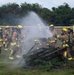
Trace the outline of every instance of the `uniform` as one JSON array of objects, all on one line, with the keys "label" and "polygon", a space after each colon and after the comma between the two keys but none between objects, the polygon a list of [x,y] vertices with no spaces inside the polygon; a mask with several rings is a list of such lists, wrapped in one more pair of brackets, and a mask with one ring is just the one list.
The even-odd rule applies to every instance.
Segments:
[{"label": "uniform", "polygon": [[[20,57],[21,47],[20,49],[21,43],[21,32],[19,28],[19,27],[15,28],[14,29],[14,30],[12,34],[12,41],[10,45],[10,52],[9,59],[13,60],[15,56],[18,58]],[[21,26],[20,25],[20,27],[21,27]]]},{"label": "uniform", "polygon": [[49,37],[49,41],[50,47],[51,45],[54,49],[55,48],[57,40],[57,36],[56,38],[57,34],[57,32],[54,28],[54,25],[51,24],[49,28],[51,33],[52,33],[53,36],[50,38]]},{"label": "uniform", "polygon": [[69,59],[67,60],[72,60],[72,55],[71,57],[70,50],[69,39],[68,32],[67,28],[63,28],[62,31],[61,36],[58,37],[61,39],[62,43],[62,47],[66,47],[66,50],[63,54],[64,57],[67,58]]},{"label": "uniform", "polygon": [[9,28],[11,27],[7,26],[5,28],[5,32],[3,37],[3,41],[4,49],[5,50],[7,51],[10,43],[10,29]]},{"label": "uniform", "polygon": [[16,42],[17,38],[17,33],[16,28],[12,33],[11,41],[10,46],[10,52],[9,59],[13,60],[14,58],[14,56],[16,52],[16,46],[17,48],[16,44],[17,46]]}]

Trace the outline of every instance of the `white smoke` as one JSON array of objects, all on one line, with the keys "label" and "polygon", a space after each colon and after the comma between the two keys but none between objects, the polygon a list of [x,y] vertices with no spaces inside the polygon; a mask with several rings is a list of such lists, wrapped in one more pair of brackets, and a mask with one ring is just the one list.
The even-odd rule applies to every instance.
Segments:
[{"label": "white smoke", "polygon": [[[23,31],[26,33],[23,35],[26,35],[24,39],[25,40],[24,47],[26,48],[22,49],[26,52],[22,52],[25,53],[29,50],[30,50],[31,47],[35,44],[34,39],[38,38],[36,39],[43,38],[47,38],[52,37],[52,33],[50,33],[50,31],[47,27],[42,21],[40,17],[34,12],[29,12],[26,17],[22,19],[21,25],[24,27],[22,31]],[[24,32],[22,32],[22,33],[23,33]],[[25,51],[25,50],[26,50],[27,51]]]},{"label": "white smoke", "polygon": [[27,34],[27,39],[30,38],[28,39],[35,38],[47,38],[52,36],[52,35],[49,30],[49,28],[48,30],[46,25],[45,25],[37,14],[33,12],[29,12],[27,16],[26,17],[22,19],[22,21],[21,25],[23,25],[25,27],[24,30]]},{"label": "white smoke", "polygon": [[[46,24],[44,24],[40,17],[35,13],[34,12],[30,12],[26,15],[27,16],[21,19],[21,24],[23,27],[21,34],[22,32],[22,36],[25,36],[23,40],[22,38],[23,43],[22,50],[22,55],[21,53],[22,58],[18,60],[18,62],[17,64],[21,61],[22,64],[22,60],[21,59],[22,59],[24,54],[28,53],[31,48],[35,45],[35,41],[33,40],[37,39],[46,38],[46,39],[53,36],[51,35],[53,34],[51,34],[49,29],[47,28]],[[36,45],[36,47],[34,49],[38,47]],[[20,63],[20,65],[21,65],[21,64]]]}]

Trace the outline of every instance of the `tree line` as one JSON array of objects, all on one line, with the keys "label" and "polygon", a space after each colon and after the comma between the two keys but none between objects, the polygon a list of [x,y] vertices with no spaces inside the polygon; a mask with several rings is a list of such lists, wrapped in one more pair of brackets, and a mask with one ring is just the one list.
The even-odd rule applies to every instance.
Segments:
[{"label": "tree line", "polygon": [[52,7],[52,9],[51,10],[47,8],[43,8],[42,6],[37,3],[33,4],[23,3],[21,5],[14,3],[8,3],[8,4],[0,6],[0,25],[15,25],[20,24],[20,18],[21,18],[26,15],[29,11],[34,11],[35,12],[44,20],[49,24],[51,24],[51,23],[57,26],[62,25],[73,25],[74,23],[74,8],[71,8],[67,3],[63,3],[65,4],[59,6],[56,8],[57,7]]}]

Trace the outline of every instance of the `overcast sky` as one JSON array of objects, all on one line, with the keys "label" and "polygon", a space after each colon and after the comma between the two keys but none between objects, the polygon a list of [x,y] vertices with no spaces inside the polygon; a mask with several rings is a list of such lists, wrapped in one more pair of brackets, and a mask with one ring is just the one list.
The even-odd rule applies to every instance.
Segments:
[{"label": "overcast sky", "polygon": [[0,5],[6,4],[10,2],[10,3],[14,3],[14,2],[18,4],[25,3],[23,2],[32,3],[37,3],[41,5],[43,7],[45,7],[51,9],[53,7],[58,7],[58,6],[63,4],[64,3],[68,3],[70,7],[74,7],[74,0],[0,0]]}]

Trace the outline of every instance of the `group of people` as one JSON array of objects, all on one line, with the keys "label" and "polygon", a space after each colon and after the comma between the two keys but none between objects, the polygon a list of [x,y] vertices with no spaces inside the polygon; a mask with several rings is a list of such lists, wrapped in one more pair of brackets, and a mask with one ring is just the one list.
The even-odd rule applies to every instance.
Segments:
[{"label": "group of people", "polygon": [[12,60],[14,59],[14,55],[16,54],[16,57],[19,58],[20,57],[21,49],[21,31],[22,27],[23,26],[20,25],[11,27],[10,26],[0,27],[0,54],[3,50],[7,51],[10,50],[10,52],[9,59]]},{"label": "group of people", "polygon": [[[22,56],[20,56],[22,52],[22,46],[23,42],[22,44],[23,41],[22,41],[26,34],[25,34],[23,30],[22,32],[24,33],[21,33],[21,31],[23,27],[20,25],[11,27],[10,26],[0,27],[0,52],[1,54],[2,50],[6,50],[4,51],[10,50],[9,60],[10,58],[10,60],[14,60],[15,57],[19,58]],[[70,52],[72,50],[74,50],[74,37],[73,26],[65,28],[63,28],[62,27],[61,32],[59,35],[56,29],[55,31],[55,28],[53,24],[52,23],[49,27],[49,31],[54,35],[52,37],[45,39],[47,40],[43,39],[43,38],[38,40],[38,41],[35,39],[35,42],[38,42],[39,40],[40,45],[44,45],[42,46],[45,47],[45,45],[50,46],[53,48],[55,48],[56,44],[58,41],[59,40],[60,40],[62,44],[61,45],[62,48],[67,47],[65,51],[63,52],[63,56],[66,58],[68,58],[68,60],[73,60],[73,58]]]},{"label": "group of people", "polygon": [[59,35],[58,33],[55,29],[53,24],[51,24],[49,28],[50,28],[50,30],[53,35],[53,37],[51,38],[49,38],[49,43],[50,41],[51,46],[55,47],[56,44],[59,39],[61,42],[61,46],[62,48],[66,47],[66,49],[63,53],[63,56],[69,60],[73,60],[73,56],[71,55],[71,51],[73,51],[74,49],[74,37],[73,26],[70,26],[66,28],[65,26],[65,28],[61,28],[61,33]]}]

